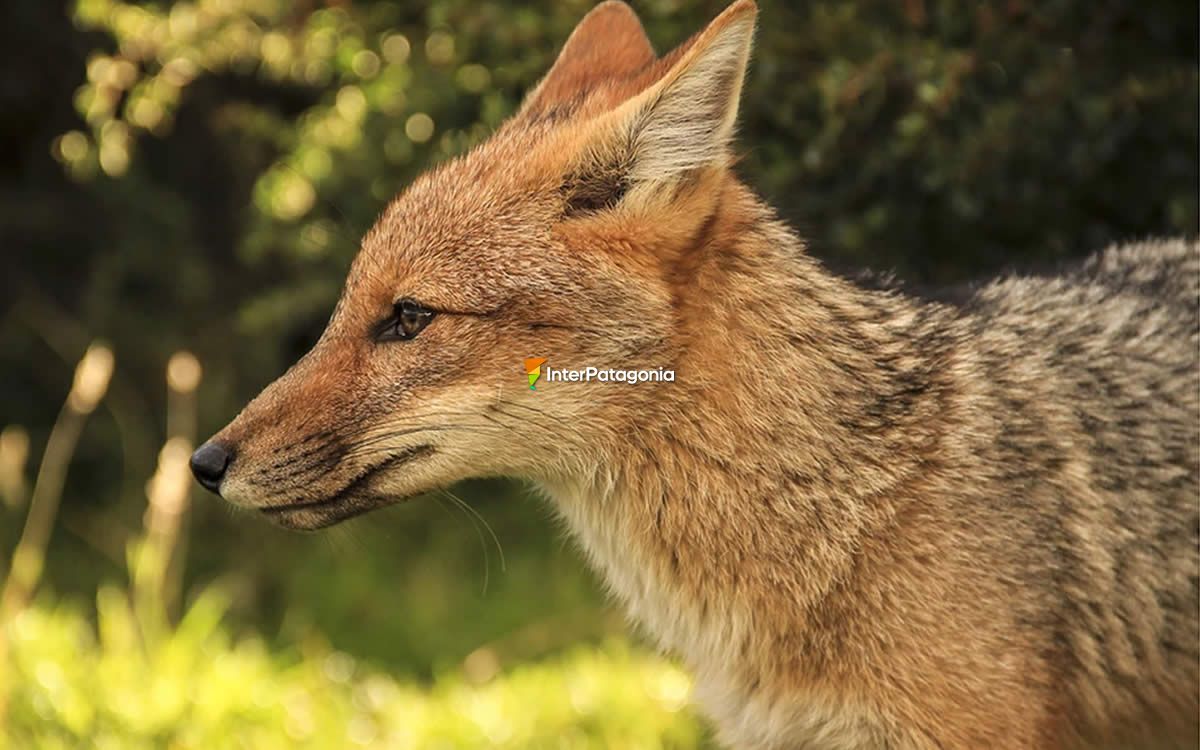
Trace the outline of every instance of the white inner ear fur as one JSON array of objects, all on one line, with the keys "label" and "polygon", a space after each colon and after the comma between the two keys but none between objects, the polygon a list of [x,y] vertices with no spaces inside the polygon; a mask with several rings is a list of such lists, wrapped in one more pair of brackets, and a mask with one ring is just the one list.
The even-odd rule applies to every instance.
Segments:
[{"label": "white inner ear fur", "polygon": [[754,29],[754,13],[743,13],[718,30],[708,39],[700,38],[658,85],[629,102],[633,110],[627,122],[632,153],[630,179],[632,183],[674,180],[697,169],[726,162],[737,116],[738,104],[751,48]]}]

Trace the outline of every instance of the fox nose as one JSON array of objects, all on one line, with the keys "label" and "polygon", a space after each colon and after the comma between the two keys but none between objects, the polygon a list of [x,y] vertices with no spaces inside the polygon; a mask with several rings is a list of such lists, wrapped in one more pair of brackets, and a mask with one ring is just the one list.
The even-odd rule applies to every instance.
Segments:
[{"label": "fox nose", "polygon": [[193,474],[200,484],[212,492],[219,494],[219,488],[231,458],[229,450],[217,443],[207,442],[195,451],[190,458],[190,467]]}]

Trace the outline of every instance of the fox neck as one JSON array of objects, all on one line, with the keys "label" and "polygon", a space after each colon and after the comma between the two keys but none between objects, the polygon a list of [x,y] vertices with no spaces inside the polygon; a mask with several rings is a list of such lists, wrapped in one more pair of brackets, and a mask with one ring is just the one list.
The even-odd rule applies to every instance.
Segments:
[{"label": "fox neck", "polygon": [[674,389],[656,389],[654,405],[641,408],[630,427],[597,452],[598,457],[545,484],[556,505],[612,589],[650,633],[700,671],[763,628],[768,611],[794,631],[834,584],[843,585],[857,574],[853,550],[892,523],[908,485],[921,482],[934,465],[954,389],[949,377],[952,352],[938,324],[943,311],[895,294],[862,289],[832,275],[803,254],[802,243],[746,191],[734,189],[716,210],[694,264],[680,284],[679,316],[683,323]]}]

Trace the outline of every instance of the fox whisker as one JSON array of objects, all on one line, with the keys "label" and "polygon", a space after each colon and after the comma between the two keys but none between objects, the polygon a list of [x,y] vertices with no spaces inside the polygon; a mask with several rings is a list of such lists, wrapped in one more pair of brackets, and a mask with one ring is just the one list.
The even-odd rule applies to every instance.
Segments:
[{"label": "fox whisker", "polygon": [[502,546],[495,532],[485,518],[476,510],[465,501],[447,489],[442,488],[437,493],[452,501],[457,507],[461,508],[474,527],[479,538],[484,552],[485,573],[483,589],[483,593],[486,594],[490,575],[490,568],[488,551],[481,531],[475,520],[487,531],[496,547],[499,556],[501,572],[506,572],[506,562]]}]

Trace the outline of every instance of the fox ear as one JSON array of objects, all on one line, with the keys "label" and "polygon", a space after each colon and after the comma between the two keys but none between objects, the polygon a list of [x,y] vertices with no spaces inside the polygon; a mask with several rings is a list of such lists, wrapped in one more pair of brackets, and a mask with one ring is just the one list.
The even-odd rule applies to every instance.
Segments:
[{"label": "fox ear", "polygon": [[656,60],[656,56],[636,14],[629,6],[619,0],[607,0],[597,6],[582,19],[571,34],[551,69],[526,97],[519,111],[520,115],[541,114],[570,101],[603,81],[631,75]]},{"label": "fox ear", "polygon": [[618,127],[629,150],[625,162],[630,167],[626,178],[631,186],[640,182],[669,181],[704,167],[725,165],[729,158],[729,145],[733,135],[741,90],[751,50],[757,10],[753,0],[739,0],[730,6],[706,28],[662,61],[668,68],[652,86],[618,108],[616,112]]}]

